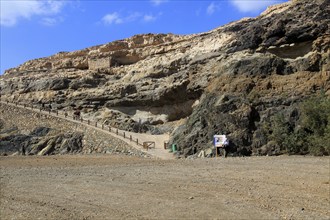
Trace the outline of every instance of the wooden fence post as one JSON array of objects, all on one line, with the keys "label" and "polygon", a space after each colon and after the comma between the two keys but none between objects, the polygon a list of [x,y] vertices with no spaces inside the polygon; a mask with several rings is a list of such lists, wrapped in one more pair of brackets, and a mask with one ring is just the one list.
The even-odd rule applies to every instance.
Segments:
[{"label": "wooden fence post", "polygon": [[138,146],[138,139],[136,139],[136,143]]},{"label": "wooden fence post", "polygon": [[123,132],[123,136],[125,139],[125,132]]},{"label": "wooden fence post", "polygon": [[97,122],[95,122],[95,127],[97,127]]},{"label": "wooden fence post", "polygon": [[132,135],[130,135],[130,141],[132,141]]},{"label": "wooden fence post", "polygon": [[118,135],[118,129],[116,129],[116,135]]},{"label": "wooden fence post", "polygon": [[102,124],[102,131],[104,128],[104,124]]}]

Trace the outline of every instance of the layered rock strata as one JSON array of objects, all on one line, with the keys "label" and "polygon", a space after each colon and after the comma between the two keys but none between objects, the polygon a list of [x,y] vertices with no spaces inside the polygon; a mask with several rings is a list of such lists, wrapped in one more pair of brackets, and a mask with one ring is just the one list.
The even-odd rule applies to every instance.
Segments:
[{"label": "layered rock strata", "polygon": [[245,155],[250,154],[267,145],[267,140],[260,134],[260,125],[276,113],[281,112],[288,117],[296,114],[298,104],[308,97],[322,90],[329,96],[330,90],[330,55],[329,51],[330,39],[329,25],[330,21],[330,6],[327,0],[303,0],[290,2],[271,7],[258,17],[243,19],[204,33],[184,36],[169,34],[155,34],[137,35],[130,38],[73,52],[61,52],[52,56],[29,61],[15,68],[7,70],[0,80],[2,99],[14,100],[23,103],[51,104],[52,108],[71,110],[81,109],[84,117],[89,118],[127,130],[156,133],[172,132],[172,142],[178,144],[179,151],[185,155],[195,154],[211,145],[213,134],[226,133],[232,141],[234,152]]}]

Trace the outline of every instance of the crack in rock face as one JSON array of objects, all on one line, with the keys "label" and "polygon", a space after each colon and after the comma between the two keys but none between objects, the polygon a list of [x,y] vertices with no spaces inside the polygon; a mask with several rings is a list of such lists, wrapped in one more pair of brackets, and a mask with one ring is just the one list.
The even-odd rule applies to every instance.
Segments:
[{"label": "crack in rock face", "polygon": [[[97,46],[71,52],[60,52],[52,56],[28,61],[17,67],[7,70],[0,79],[1,95],[4,100],[16,101],[22,104],[49,105],[53,109],[63,110],[70,114],[79,109],[84,117],[106,125],[116,126],[124,130],[154,134],[171,133],[171,143],[177,144],[179,154],[186,156],[211,148],[213,135],[226,133],[231,141],[229,155],[240,155],[265,154],[265,149],[273,149],[273,155],[278,153],[277,147],[268,139],[263,129],[274,115],[282,113],[293,129],[297,129],[299,117],[290,117],[294,112],[299,111],[299,105],[308,98],[322,91],[325,95],[329,95],[330,56],[329,52],[330,38],[329,26],[330,22],[330,8],[328,0],[300,0],[273,6],[268,9],[258,17],[243,19],[204,33],[184,36],[169,34],[143,34]],[[53,145],[54,139],[45,143],[49,148],[45,153],[57,149]]]}]

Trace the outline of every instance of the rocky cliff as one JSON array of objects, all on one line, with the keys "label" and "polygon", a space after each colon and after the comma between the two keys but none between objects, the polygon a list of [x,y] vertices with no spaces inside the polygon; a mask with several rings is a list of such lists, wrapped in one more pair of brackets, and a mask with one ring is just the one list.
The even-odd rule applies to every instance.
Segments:
[{"label": "rocky cliff", "polygon": [[137,35],[130,38],[72,52],[61,52],[52,56],[29,61],[15,68],[7,70],[0,80],[2,98],[23,103],[49,104],[54,108],[72,111],[77,108],[82,110],[82,115],[119,128],[141,132],[161,133],[168,132],[172,134],[172,142],[178,144],[179,150],[184,155],[194,154],[211,146],[213,134],[227,133],[231,141],[231,151],[235,154],[248,155],[253,154],[265,154],[264,148],[269,142],[261,131],[261,127],[272,115],[282,112],[289,120],[297,120],[297,105],[308,97],[321,91],[330,96],[330,33],[329,29],[330,19],[330,4],[328,0],[299,0],[270,7],[257,18],[246,18],[204,33],[184,36],[169,34],[153,34]]}]

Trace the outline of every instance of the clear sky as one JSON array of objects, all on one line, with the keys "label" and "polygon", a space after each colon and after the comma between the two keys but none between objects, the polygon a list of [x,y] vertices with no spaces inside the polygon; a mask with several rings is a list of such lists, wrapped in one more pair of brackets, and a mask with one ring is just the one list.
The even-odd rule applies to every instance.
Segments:
[{"label": "clear sky", "polygon": [[133,0],[129,1],[123,0],[105,0],[101,1],[95,0],[63,0],[0,0],[1,14],[1,52],[0,75],[8,68],[15,67],[31,59],[49,56],[62,51],[71,51],[105,43],[143,33],[163,33],[188,34],[204,32],[244,17],[254,17],[258,15],[270,5],[288,1],[286,0],[217,0],[213,1],[203,0]]}]

